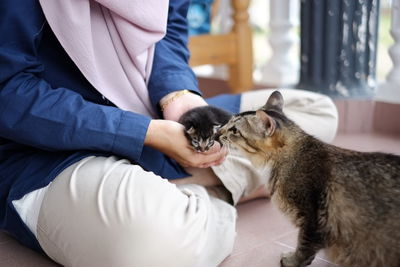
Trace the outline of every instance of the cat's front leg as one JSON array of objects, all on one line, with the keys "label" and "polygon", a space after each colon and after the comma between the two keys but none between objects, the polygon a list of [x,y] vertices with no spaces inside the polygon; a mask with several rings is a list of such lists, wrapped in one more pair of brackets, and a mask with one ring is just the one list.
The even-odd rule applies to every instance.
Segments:
[{"label": "cat's front leg", "polygon": [[314,230],[314,227],[307,226],[300,229],[298,237],[298,242],[296,250],[292,252],[282,254],[280,263],[282,267],[304,267],[310,264],[313,260],[318,250],[322,248],[322,238],[321,234]]}]

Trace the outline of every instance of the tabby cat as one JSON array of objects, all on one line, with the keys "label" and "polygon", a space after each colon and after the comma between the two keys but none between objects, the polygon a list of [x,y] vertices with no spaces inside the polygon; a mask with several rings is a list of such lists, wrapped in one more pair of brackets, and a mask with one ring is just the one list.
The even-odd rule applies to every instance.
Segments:
[{"label": "tabby cat", "polygon": [[299,229],[297,248],[294,252],[283,254],[281,258],[281,265],[286,267],[303,266],[310,264],[320,249],[326,249],[328,256],[341,267],[400,267],[400,156],[375,152],[371,153],[359,152],[341,148],[324,143],[303,131],[282,112],[283,96],[276,90],[261,109],[242,113],[235,116],[223,127],[219,130],[219,140],[244,152],[255,166],[269,165],[272,170],[267,187],[273,201],[294,223]]},{"label": "tabby cat", "polygon": [[191,145],[195,151],[200,152],[204,152],[209,150],[214,144],[217,131],[221,126],[228,122],[232,115],[232,114],[226,111],[221,109],[214,106],[209,105],[194,108],[186,112],[180,117],[179,122],[185,126],[185,135]]}]

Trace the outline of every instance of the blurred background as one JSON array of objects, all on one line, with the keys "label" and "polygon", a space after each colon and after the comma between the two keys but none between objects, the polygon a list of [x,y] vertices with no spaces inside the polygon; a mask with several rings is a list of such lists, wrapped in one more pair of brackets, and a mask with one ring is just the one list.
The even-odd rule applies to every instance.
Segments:
[{"label": "blurred background", "polygon": [[[189,20],[194,22],[189,43],[192,50],[192,65],[199,79],[200,87],[207,97],[222,93],[236,93],[264,88],[296,88],[314,91],[331,96],[339,110],[339,133],[368,135],[381,134],[395,137],[394,142],[400,146],[400,0],[234,0],[193,0],[192,5],[197,5],[195,13],[189,12]],[[383,146],[371,139],[370,143]],[[196,28],[202,22],[203,28]],[[400,154],[400,147],[394,151]],[[227,53],[232,49],[237,53]],[[231,38],[222,39],[232,34]],[[232,62],[229,57],[235,58]]]},{"label": "blurred background", "polygon": [[[274,1],[260,0],[251,0],[248,10],[250,27],[252,32],[253,60],[253,75],[254,83],[258,85],[264,85],[269,87],[280,86],[285,86],[294,87],[299,80],[300,64],[299,66],[300,52],[300,1],[290,1],[284,0],[283,9],[283,14],[288,16],[279,18],[281,24],[289,24],[288,28],[286,28],[284,33],[275,33],[271,29],[271,7]],[[218,7],[212,17],[208,14],[201,14],[199,6],[203,5],[207,6],[205,10],[211,7],[214,1],[210,0],[198,0],[192,2],[192,11],[189,15],[189,19],[193,24],[191,31],[192,35],[209,33],[214,34],[226,33],[230,31],[232,27],[232,9],[230,0],[219,0]],[[394,66],[389,54],[389,48],[394,45],[394,40],[390,33],[392,4],[392,0],[381,0],[379,4],[379,11],[376,70],[376,78],[377,84],[384,82],[389,72]],[[273,56],[274,51],[271,46],[271,39],[278,37],[279,38],[281,34],[285,34],[290,40],[290,46],[285,52],[290,61],[291,69],[287,71],[286,76],[281,82],[274,81],[267,75],[269,62]],[[227,70],[226,66],[205,65],[193,67],[198,77],[222,79],[227,79]],[[203,22],[202,26],[198,26]]]}]

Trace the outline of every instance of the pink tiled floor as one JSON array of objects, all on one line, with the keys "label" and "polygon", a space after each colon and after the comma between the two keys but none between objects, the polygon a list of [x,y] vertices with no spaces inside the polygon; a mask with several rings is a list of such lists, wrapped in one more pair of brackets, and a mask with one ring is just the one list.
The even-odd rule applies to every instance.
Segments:
[{"label": "pink tiled floor", "polygon": [[[219,267],[278,267],[280,254],[287,251],[293,250],[297,239],[297,231],[272,203],[266,199],[261,199],[239,205],[238,210],[237,235],[236,241],[233,253]],[[0,267],[18,267],[22,266],[37,267],[55,267],[57,265],[44,257],[28,249],[23,247],[14,240],[0,232]],[[400,154],[400,137],[377,135],[379,134],[367,134],[363,135],[357,134],[339,134],[333,143],[336,145],[362,151],[380,151]],[[319,267],[335,266],[327,260],[322,251],[317,256],[317,257],[310,266]]]},{"label": "pink tiled floor", "polygon": [[46,257],[39,254],[29,249],[24,247],[17,242],[13,239],[0,231],[0,266],[3,267],[54,267],[59,266],[51,261]]},{"label": "pink tiled floor", "polygon": [[[241,267],[245,266],[258,267],[279,267],[280,253],[294,250],[297,238],[297,231],[281,213],[275,206],[271,204],[269,200],[263,199],[258,200],[239,205],[238,210],[238,215],[237,236],[233,254],[223,262],[219,267]],[[334,265],[324,259],[324,255],[320,253],[310,266],[328,267]]]}]

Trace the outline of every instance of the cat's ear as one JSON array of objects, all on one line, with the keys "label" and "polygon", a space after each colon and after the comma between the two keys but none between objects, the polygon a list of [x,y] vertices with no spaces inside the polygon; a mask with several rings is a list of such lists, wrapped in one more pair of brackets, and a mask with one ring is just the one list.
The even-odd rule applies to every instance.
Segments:
[{"label": "cat's ear", "polygon": [[272,136],[275,131],[276,127],[276,125],[275,120],[266,114],[267,113],[261,110],[257,110],[256,113],[257,118],[260,119],[263,125],[264,128],[265,126],[265,132],[266,136]]},{"label": "cat's ear", "polygon": [[191,127],[187,130],[186,131],[187,134],[191,135],[195,133],[195,130],[193,126]]},{"label": "cat's ear", "polygon": [[282,112],[284,102],[282,94],[278,91],[274,91],[270,96],[262,109],[267,110],[272,110],[270,109],[276,110]]},{"label": "cat's ear", "polygon": [[217,133],[218,131],[221,127],[221,125],[214,125],[213,128],[213,134]]}]

